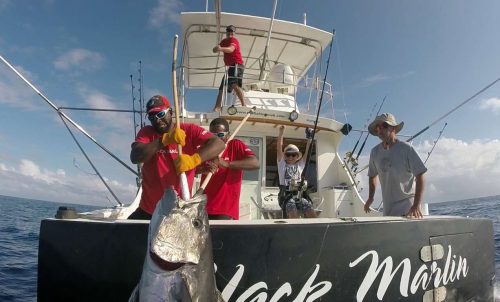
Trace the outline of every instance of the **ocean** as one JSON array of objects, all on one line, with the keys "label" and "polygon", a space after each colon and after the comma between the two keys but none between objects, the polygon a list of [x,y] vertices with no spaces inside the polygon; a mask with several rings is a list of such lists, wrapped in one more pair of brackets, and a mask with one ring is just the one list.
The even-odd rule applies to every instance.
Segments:
[{"label": "ocean", "polygon": [[[0,301],[36,301],[37,271],[37,259],[38,239],[40,222],[43,218],[54,217],[58,206],[73,206],[80,212],[96,209],[96,207],[80,205],[62,204],[44,201],[25,199],[0,195]],[[489,218],[494,221],[496,255],[495,259],[497,282],[496,286],[497,290],[496,297],[499,297],[500,255],[500,196],[495,196],[464,200],[429,204],[431,215],[452,215]]]}]

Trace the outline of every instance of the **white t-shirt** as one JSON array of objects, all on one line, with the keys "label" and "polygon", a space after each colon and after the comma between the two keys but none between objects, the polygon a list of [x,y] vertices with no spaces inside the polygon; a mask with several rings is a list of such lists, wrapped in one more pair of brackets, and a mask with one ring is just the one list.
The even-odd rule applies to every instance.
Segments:
[{"label": "white t-shirt", "polygon": [[297,162],[293,164],[287,164],[285,160],[285,158],[283,158],[283,159],[277,162],[278,166],[278,170],[279,178],[280,185],[288,186],[293,178],[297,181],[300,181],[302,172],[304,168],[305,164],[305,162],[303,158]]},{"label": "white t-shirt", "polygon": [[[388,149],[384,149],[382,142],[371,150],[369,165],[368,176],[373,177],[378,175],[381,184],[384,209],[384,214],[390,213],[393,215],[404,215],[412,204],[415,190],[414,185],[414,177],[427,171],[427,169],[417,153],[409,143],[398,141]],[[396,211],[396,214],[390,209],[394,206],[402,209]],[[398,202],[403,202],[404,199],[405,206],[399,206]]]}]

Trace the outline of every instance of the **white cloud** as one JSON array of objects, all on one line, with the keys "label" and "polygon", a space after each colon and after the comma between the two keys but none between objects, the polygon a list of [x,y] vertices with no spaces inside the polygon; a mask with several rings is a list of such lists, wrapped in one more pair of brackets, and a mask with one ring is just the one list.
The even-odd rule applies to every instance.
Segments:
[{"label": "white cloud", "polygon": [[479,108],[482,110],[488,111],[492,111],[495,115],[500,115],[500,98],[488,98],[490,99],[482,100],[480,103]]},{"label": "white cloud", "polygon": [[[120,130],[124,130],[129,131],[133,126],[133,121],[130,114],[117,112],[93,112],[94,117],[98,120],[104,125],[111,128]],[[111,97],[106,94],[99,91],[93,90],[86,87],[82,85],[79,88],[79,93],[84,100],[86,105],[91,108],[110,109],[124,109],[122,108],[117,108]]]},{"label": "white cloud", "polygon": [[[81,173],[74,175],[68,175],[63,169],[50,170],[41,168],[35,163],[27,159],[23,159],[16,165],[8,164],[0,162],[0,194],[7,195],[66,203],[90,204],[104,206],[110,205],[107,199],[110,194],[96,176]],[[113,190],[124,203],[130,203],[134,197],[135,191],[135,186],[130,184],[124,184],[112,179],[107,179],[108,184],[112,187]]]},{"label": "white cloud", "polygon": [[182,6],[181,2],[177,0],[158,0],[157,6],[152,9],[150,13],[150,17],[149,24],[155,28],[162,28],[166,22],[180,23],[179,12]]},{"label": "white cloud", "polygon": [[366,77],[366,78],[362,79],[358,86],[363,87],[367,87],[376,84],[380,82],[383,82],[391,80],[396,80],[408,77],[414,74],[413,70],[405,73],[401,74],[388,74],[380,73]]},{"label": "white cloud", "polygon": [[63,70],[80,70],[91,71],[100,69],[103,65],[105,60],[101,54],[85,49],[78,48],[76,49],[72,49],[61,55],[54,61],[54,65],[56,69]]}]

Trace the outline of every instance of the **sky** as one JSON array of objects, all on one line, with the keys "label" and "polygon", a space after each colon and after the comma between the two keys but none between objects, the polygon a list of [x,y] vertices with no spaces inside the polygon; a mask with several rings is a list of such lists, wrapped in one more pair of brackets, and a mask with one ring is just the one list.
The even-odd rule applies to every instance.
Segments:
[{"label": "sky", "polygon": [[[275,18],[302,23],[303,13],[307,13],[307,24],[327,31],[336,30],[332,58],[327,80],[333,84],[336,118],[359,130],[364,129],[376,103],[387,97],[381,112],[391,112],[406,124],[400,134],[412,135],[438,120],[436,124],[412,142],[421,157],[425,160],[446,121],[447,125],[428,160],[424,202],[450,201],[500,194],[500,82],[440,121],[441,117],[500,76],[500,2],[495,0],[450,0],[308,1],[280,0]],[[48,0],[28,1],[0,0],[0,53],[57,106],[128,109],[132,107],[132,83],[137,98],[139,60],[142,64],[144,95],[146,99],[155,94],[171,95],[171,53],[173,36],[180,33],[179,12],[184,11],[205,11],[206,1],[149,0],[141,1],[119,0]],[[116,204],[88,164],[54,110],[0,62],[0,194],[60,202],[108,206]],[[131,114],[76,111],[64,111],[103,145],[132,167],[129,159],[130,145],[134,137],[134,126]],[[118,197],[126,204],[132,201],[136,188],[134,175],[117,163],[80,133],[74,132],[77,138]],[[272,1],[222,1],[222,11],[271,17]],[[189,111],[209,111],[217,91],[210,91],[202,98],[187,104]],[[353,131],[342,143],[339,151],[341,155],[353,148],[360,135]],[[367,162],[369,151],[379,140],[370,136],[359,159],[361,165]],[[359,176],[363,198],[367,193],[367,174],[362,172]],[[213,12],[213,1],[209,1],[208,10]]]}]

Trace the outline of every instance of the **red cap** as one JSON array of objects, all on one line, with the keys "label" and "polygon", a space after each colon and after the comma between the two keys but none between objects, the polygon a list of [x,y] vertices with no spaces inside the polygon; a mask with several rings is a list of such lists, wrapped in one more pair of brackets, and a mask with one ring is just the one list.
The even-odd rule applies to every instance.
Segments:
[{"label": "red cap", "polygon": [[168,100],[165,96],[156,95],[152,97],[151,97],[146,106],[146,110],[148,114],[150,113],[154,113],[162,111],[162,110],[170,108],[170,104]]}]

